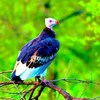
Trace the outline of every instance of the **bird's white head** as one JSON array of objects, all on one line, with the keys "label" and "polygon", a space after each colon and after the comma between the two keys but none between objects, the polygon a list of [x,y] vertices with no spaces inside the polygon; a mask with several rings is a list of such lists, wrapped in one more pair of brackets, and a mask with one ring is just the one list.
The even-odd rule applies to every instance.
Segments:
[{"label": "bird's white head", "polygon": [[60,23],[59,22],[59,21],[56,20],[52,18],[45,18],[45,24],[47,28],[52,29],[52,27]]}]

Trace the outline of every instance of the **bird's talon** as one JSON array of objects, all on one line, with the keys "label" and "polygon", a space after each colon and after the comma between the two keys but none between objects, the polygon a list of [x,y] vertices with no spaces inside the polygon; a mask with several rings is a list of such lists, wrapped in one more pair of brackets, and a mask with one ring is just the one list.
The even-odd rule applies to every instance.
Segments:
[{"label": "bird's talon", "polygon": [[40,76],[36,76],[35,79],[36,83],[37,81],[40,82],[41,82]]}]

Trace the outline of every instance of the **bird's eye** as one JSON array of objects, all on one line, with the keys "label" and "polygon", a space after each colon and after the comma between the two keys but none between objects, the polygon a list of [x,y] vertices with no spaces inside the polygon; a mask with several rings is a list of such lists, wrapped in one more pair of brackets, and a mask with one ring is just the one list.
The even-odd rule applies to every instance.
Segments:
[{"label": "bird's eye", "polygon": [[49,22],[52,22],[52,20],[49,20]]}]

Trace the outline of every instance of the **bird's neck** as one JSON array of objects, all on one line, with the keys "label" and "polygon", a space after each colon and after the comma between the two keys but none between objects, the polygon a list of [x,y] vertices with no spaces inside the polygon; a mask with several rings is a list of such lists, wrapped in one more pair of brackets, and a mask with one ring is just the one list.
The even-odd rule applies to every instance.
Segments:
[{"label": "bird's neck", "polygon": [[55,32],[52,30],[46,27],[45,29],[44,27],[44,29],[40,35],[40,37],[45,38],[51,37],[55,38]]},{"label": "bird's neck", "polygon": [[53,30],[52,27],[54,26],[47,26],[45,27],[51,30]]}]

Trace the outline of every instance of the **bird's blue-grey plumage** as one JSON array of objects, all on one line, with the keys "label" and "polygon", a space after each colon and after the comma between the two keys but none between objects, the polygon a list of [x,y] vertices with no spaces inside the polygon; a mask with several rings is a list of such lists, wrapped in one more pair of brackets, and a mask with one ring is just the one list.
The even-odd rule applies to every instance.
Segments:
[{"label": "bird's blue-grey plumage", "polygon": [[36,39],[32,40],[23,47],[20,52],[18,56],[16,64],[14,70],[12,74],[12,80],[17,81],[22,81],[26,79],[28,79],[34,77],[41,76],[46,73],[45,72],[47,68],[51,63],[55,57],[59,49],[59,44],[58,40],[55,39],[55,32],[48,28],[45,28],[43,31]]}]

